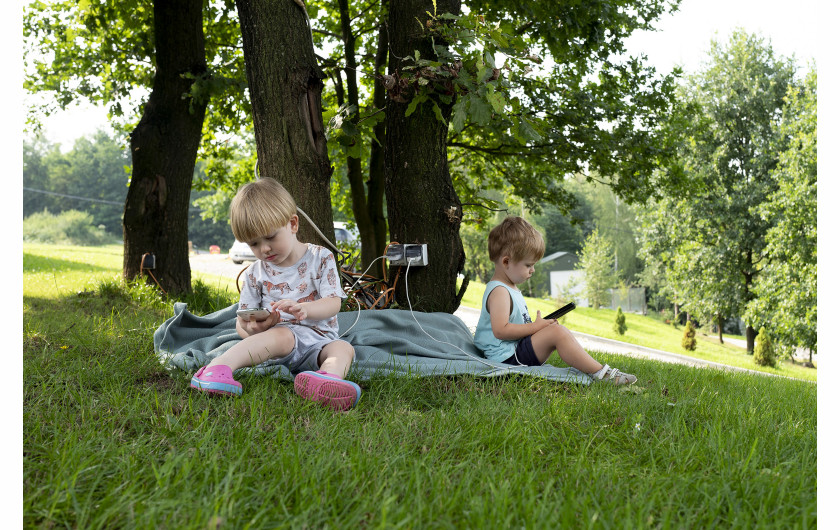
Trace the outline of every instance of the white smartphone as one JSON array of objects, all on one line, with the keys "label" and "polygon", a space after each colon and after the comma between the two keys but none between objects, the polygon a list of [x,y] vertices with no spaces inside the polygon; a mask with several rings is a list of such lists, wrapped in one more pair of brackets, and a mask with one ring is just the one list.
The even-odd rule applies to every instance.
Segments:
[{"label": "white smartphone", "polygon": [[237,311],[237,316],[242,318],[246,320],[250,320],[252,319],[258,321],[266,320],[270,316],[270,312],[265,309],[241,309]]}]

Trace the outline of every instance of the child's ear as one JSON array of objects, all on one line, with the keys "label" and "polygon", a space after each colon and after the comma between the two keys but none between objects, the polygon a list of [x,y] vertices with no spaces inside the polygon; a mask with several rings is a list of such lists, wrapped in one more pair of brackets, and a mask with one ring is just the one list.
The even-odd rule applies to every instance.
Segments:
[{"label": "child's ear", "polygon": [[296,234],[299,228],[299,218],[296,214],[291,217],[289,222],[291,231],[294,234]]}]

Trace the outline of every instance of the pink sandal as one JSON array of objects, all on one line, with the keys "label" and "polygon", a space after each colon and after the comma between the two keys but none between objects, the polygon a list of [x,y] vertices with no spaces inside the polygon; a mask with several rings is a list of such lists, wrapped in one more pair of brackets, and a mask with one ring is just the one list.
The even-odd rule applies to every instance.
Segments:
[{"label": "pink sandal", "polygon": [[242,385],[233,378],[231,369],[227,365],[202,366],[192,378],[190,386],[204,392],[238,396],[242,394]]},{"label": "pink sandal", "polygon": [[294,381],[295,392],[305,399],[318,402],[334,410],[345,411],[354,407],[360,398],[361,390],[359,385],[323,371],[306,371],[297,375]]}]

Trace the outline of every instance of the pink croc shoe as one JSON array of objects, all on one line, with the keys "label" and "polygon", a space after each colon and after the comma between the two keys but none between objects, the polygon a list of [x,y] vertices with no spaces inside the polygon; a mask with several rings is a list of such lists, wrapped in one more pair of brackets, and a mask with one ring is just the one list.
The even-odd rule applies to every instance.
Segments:
[{"label": "pink croc shoe", "polygon": [[360,398],[361,390],[358,385],[323,371],[306,371],[297,375],[294,381],[295,392],[305,399],[318,402],[336,411],[345,411],[354,407]]},{"label": "pink croc shoe", "polygon": [[190,386],[204,392],[238,396],[243,393],[241,384],[233,379],[232,372],[229,366],[221,365],[207,366],[201,367],[198,371],[192,378]]}]

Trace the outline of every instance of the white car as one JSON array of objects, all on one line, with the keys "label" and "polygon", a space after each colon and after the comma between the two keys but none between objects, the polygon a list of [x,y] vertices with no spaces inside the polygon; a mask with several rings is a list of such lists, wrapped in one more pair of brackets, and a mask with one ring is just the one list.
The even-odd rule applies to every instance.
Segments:
[{"label": "white car", "polygon": [[358,245],[359,239],[359,234],[356,228],[351,229],[347,227],[347,224],[343,222],[334,222],[334,228],[335,238],[337,243],[345,243],[352,246]]},{"label": "white car", "polygon": [[243,242],[235,240],[228,253],[230,258],[234,264],[241,264],[245,261],[255,261],[256,259],[249,245]]},{"label": "white car", "polygon": [[[256,261],[255,256],[247,243],[242,242],[235,240],[228,253],[230,258],[234,264],[241,264],[245,261]],[[334,222],[334,231],[336,242],[352,245],[358,244],[359,237],[356,229],[351,230],[347,228],[346,223],[340,222]]]}]

